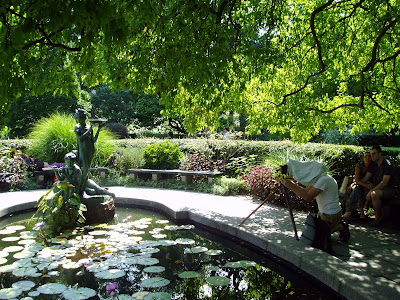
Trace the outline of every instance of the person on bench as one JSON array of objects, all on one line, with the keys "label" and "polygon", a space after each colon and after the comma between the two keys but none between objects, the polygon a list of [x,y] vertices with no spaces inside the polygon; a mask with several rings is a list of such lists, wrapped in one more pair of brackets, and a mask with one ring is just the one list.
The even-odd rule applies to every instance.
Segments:
[{"label": "person on bench", "polygon": [[[375,227],[382,225],[383,215],[382,203],[387,201],[394,197],[395,193],[395,184],[394,169],[389,160],[386,159],[383,155],[381,147],[378,145],[374,145],[370,151],[373,162],[369,168],[367,174],[358,182],[356,181],[357,185],[362,182],[366,182],[374,177],[374,186],[368,193],[366,197],[366,202],[371,201],[374,208],[375,215],[375,219],[370,225]],[[362,207],[364,207],[364,203],[362,203]]]},{"label": "person on bench", "polygon": [[370,166],[373,162],[371,156],[370,151],[366,151],[363,156],[363,161],[356,164],[354,180],[347,189],[347,193],[349,196],[345,204],[346,208],[346,212],[343,216],[344,219],[348,219],[351,217],[352,213],[359,209],[361,218],[365,218],[364,210],[361,204],[365,203],[365,198],[368,193],[374,186],[371,180],[365,182],[361,180],[366,176],[366,175]]}]

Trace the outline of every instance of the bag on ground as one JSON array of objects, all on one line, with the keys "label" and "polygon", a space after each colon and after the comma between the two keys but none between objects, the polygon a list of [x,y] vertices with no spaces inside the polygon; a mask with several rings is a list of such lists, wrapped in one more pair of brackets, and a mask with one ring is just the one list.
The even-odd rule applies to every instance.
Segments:
[{"label": "bag on ground", "polygon": [[305,228],[300,238],[300,241],[305,244],[329,253],[333,253],[331,239],[331,234],[330,229],[327,223],[315,215],[310,213],[307,217],[305,224]]}]

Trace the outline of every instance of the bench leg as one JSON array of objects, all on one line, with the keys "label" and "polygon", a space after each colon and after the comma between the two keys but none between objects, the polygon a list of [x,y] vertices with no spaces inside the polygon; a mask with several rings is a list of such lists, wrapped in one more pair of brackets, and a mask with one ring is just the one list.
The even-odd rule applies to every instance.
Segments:
[{"label": "bench leg", "polygon": [[158,181],[161,179],[161,174],[157,173],[153,173],[152,176],[152,180],[157,182]]},{"label": "bench leg", "polygon": [[135,181],[137,178],[137,174],[135,173],[130,173],[130,178]]},{"label": "bench leg", "polygon": [[103,179],[107,178],[106,177],[106,172],[104,171],[102,172],[100,172],[100,177]]},{"label": "bench leg", "polygon": [[193,179],[193,175],[181,175],[181,180],[185,185],[190,184],[192,183]]},{"label": "bench leg", "polygon": [[213,183],[213,177],[212,176],[208,176],[208,183],[211,184]]},{"label": "bench leg", "polygon": [[42,183],[44,180],[44,175],[37,175],[35,176],[36,178],[37,183]]}]

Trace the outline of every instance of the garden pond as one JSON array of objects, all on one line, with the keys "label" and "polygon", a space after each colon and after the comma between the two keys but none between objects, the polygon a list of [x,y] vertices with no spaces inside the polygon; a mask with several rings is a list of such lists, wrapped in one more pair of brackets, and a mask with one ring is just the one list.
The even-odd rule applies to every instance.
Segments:
[{"label": "garden pond", "polygon": [[[190,225],[177,225],[158,213],[140,209],[118,207],[113,221],[108,224],[79,228],[66,232],[55,238],[43,240],[40,236],[43,232],[43,224],[37,220],[27,223],[33,213],[23,213],[0,221],[0,299],[120,299],[268,299],[294,298],[313,299],[332,299],[337,296],[323,287],[297,273],[289,272],[279,262],[251,251],[239,242],[224,239]],[[279,273],[271,269],[271,263]],[[43,247],[43,242],[48,243],[48,247]]]}]

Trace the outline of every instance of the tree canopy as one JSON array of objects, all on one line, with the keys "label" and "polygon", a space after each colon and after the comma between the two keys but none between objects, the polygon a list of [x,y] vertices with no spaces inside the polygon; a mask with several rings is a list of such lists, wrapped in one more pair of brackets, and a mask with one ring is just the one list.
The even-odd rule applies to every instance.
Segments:
[{"label": "tree canopy", "polygon": [[400,110],[399,89],[399,20],[400,0],[210,0],[148,0],[144,1],[102,0],[67,1],[54,5],[53,1],[11,0],[0,5],[0,103],[3,114],[7,112],[9,103],[24,93],[40,94],[49,91],[68,94],[80,98],[88,96],[80,90],[81,83],[89,87],[104,83],[112,84],[117,89],[132,89],[157,94],[167,116],[184,117],[185,128],[192,132],[207,126],[216,125],[223,111],[245,112],[248,117],[248,131],[255,132],[267,127],[271,131],[289,131],[296,140],[304,141],[324,128],[353,126],[354,130],[365,131],[372,126],[379,131],[389,130],[399,123]]}]

